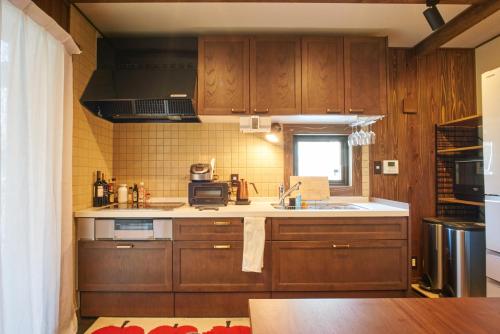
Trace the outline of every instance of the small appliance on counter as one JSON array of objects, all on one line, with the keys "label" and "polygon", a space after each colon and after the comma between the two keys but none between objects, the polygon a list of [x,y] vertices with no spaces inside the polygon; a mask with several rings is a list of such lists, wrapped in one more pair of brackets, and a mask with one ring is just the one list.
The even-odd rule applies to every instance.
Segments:
[{"label": "small appliance on counter", "polygon": [[190,206],[225,206],[228,204],[229,196],[229,188],[228,183],[222,182],[190,182],[188,186],[188,198]]},{"label": "small appliance on counter", "polygon": [[[249,199],[248,188],[248,183],[246,180],[242,179],[238,181],[237,190],[237,194],[235,204],[238,205],[248,205],[252,203]],[[250,183],[253,187],[256,193],[258,194],[258,191],[254,183]]]},{"label": "small appliance on counter", "polygon": [[212,158],[210,164],[206,163],[200,163],[192,164],[190,168],[190,178],[192,182],[210,182],[214,180],[215,160],[216,159]]}]

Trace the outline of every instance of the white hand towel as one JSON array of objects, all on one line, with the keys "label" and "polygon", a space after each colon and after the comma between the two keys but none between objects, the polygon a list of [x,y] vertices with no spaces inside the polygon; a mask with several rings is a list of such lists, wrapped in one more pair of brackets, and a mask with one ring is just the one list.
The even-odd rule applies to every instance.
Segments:
[{"label": "white hand towel", "polygon": [[244,217],[244,241],[243,250],[242,271],[247,272],[256,272],[261,273],[263,266],[264,249],[265,243],[265,217]]}]

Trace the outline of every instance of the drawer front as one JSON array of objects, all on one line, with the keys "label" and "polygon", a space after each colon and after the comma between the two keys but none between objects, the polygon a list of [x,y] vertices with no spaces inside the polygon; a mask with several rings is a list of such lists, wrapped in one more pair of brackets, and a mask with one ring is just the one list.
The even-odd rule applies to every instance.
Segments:
[{"label": "drawer front", "polygon": [[224,318],[231,317],[248,317],[248,299],[267,299],[271,298],[271,293],[267,292],[241,293],[242,292],[230,292],[226,293],[175,293],[175,317],[220,317]]},{"label": "drawer front", "polygon": [[243,242],[177,241],[174,245],[174,291],[190,292],[245,291],[270,291],[271,281],[271,272],[270,268],[271,262],[271,243],[266,241],[265,250],[264,267],[262,273],[254,273],[242,272]]},{"label": "drawer front", "polygon": [[173,293],[153,292],[80,292],[80,315],[83,317],[98,317],[102,316],[111,317],[174,317],[174,300]]},{"label": "drawer front", "polygon": [[353,241],[345,240],[330,242],[273,242],[273,291],[345,291],[368,290],[406,290],[408,286],[408,262],[406,241],[396,240],[359,240]]},{"label": "drawer front", "polygon": [[[243,241],[243,219],[239,218],[219,218],[217,219],[178,219],[174,220],[174,240],[197,241],[212,240]],[[270,224],[266,224],[266,240],[270,240],[271,234]]]},{"label": "drawer front", "polygon": [[172,291],[172,241],[136,241],[132,242],[102,241],[79,241],[78,248],[78,287],[80,291]]},{"label": "drawer front", "polygon": [[361,218],[356,217],[352,218],[299,218],[295,219],[275,218],[272,219],[272,240],[328,240],[351,239],[407,239],[407,218],[403,217],[391,217]]}]

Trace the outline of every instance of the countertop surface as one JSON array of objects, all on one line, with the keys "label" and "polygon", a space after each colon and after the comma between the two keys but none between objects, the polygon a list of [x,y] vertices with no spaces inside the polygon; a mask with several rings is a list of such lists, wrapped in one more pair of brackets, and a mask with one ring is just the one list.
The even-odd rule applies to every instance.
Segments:
[{"label": "countertop surface", "polygon": [[498,333],[500,326],[500,298],[443,298],[439,299],[417,298],[376,298],[372,299],[271,299],[254,299],[249,301],[250,317],[253,334],[304,333],[327,333],[344,334],[370,333],[377,334],[422,333]]},{"label": "countertop surface", "polygon": [[154,203],[169,202],[182,202],[186,203],[182,207],[171,210],[165,210],[158,208],[137,208],[131,209],[125,208],[121,209],[113,208],[91,208],[77,211],[73,214],[77,218],[85,217],[90,218],[181,218],[240,217],[405,217],[409,215],[409,209],[408,204],[404,203],[372,198],[371,200],[365,197],[332,197],[329,202],[355,205],[359,209],[312,210],[314,209],[288,210],[276,209],[271,206],[272,202],[276,204],[277,200],[272,198],[253,198],[251,205],[240,205],[230,204],[224,207],[219,207],[218,210],[205,210],[201,211],[197,208],[189,206],[186,198],[171,198],[153,199]]}]

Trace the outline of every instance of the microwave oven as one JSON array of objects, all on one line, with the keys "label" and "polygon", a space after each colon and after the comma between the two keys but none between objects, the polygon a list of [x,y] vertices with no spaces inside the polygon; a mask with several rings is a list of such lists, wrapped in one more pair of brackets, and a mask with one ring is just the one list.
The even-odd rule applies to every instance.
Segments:
[{"label": "microwave oven", "polygon": [[188,198],[190,206],[224,206],[228,204],[229,196],[229,188],[227,183],[219,182],[190,182],[188,188]]},{"label": "microwave oven", "polygon": [[481,201],[484,199],[484,179],[483,160],[475,159],[469,159],[465,160],[459,160],[455,161],[454,179],[453,188],[455,198],[464,200]]}]

